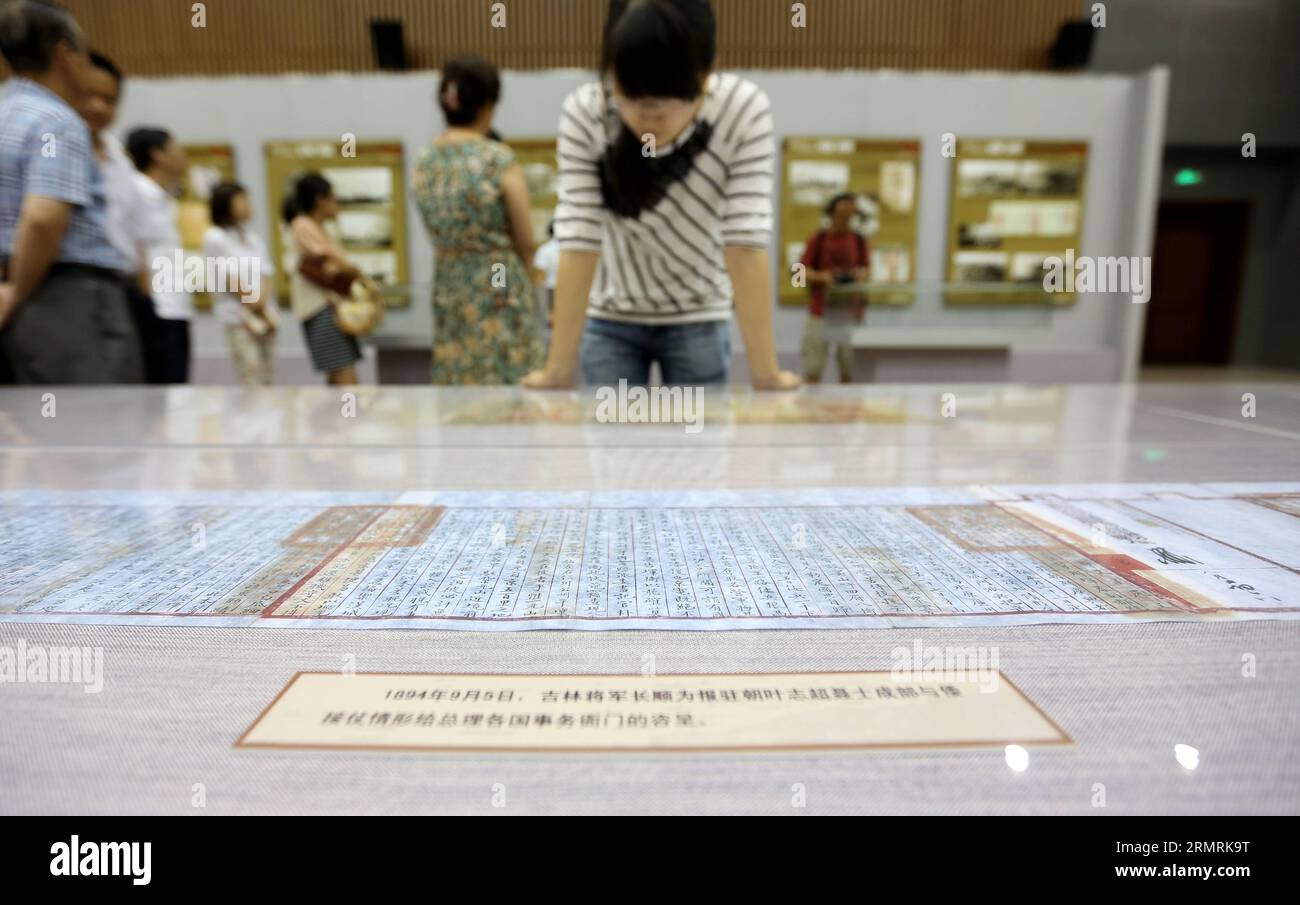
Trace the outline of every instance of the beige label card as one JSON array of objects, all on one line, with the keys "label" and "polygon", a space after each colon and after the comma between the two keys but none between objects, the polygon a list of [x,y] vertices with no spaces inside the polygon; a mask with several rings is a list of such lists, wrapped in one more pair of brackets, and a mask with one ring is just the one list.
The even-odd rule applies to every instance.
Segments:
[{"label": "beige label card", "polygon": [[236,743],[241,747],[426,750],[431,751],[674,751],[996,746],[1011,744],[1070,744],[1069,737],[999,672],[961,681],[900,680],[885,672],[675,675],[507,675],[368,673],[298,673]]}]

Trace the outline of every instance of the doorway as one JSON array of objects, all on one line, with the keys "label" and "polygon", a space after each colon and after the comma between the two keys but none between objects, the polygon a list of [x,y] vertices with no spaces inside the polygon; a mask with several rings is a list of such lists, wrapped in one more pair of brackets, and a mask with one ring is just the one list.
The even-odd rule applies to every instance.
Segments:
[{"label": "doorway", "polygon": [[1152,292],[1147,313],[1142,356],[1143,365],[1225,365],[1230,363],[1235,336],[1251,204],[1244,202],[1163,202],[1159,205],[1153,265]]}]

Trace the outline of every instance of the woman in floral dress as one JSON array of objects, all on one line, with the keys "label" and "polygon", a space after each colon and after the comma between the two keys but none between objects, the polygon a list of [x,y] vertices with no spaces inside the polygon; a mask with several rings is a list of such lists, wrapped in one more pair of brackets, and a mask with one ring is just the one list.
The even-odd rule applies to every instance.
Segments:
[{"label": "woman in floral dress", "polygon": [[448,128],[419,155],[413,183],[414,196],[429,234],[435,246],[433,384],[515,384],[544,360],[545,353],[528,266],[534,252],[528,193],[521,168],[509,147],[488,138],[501,85],[495,66],[476,58],[457,58],[443,67],[439,98]]}]

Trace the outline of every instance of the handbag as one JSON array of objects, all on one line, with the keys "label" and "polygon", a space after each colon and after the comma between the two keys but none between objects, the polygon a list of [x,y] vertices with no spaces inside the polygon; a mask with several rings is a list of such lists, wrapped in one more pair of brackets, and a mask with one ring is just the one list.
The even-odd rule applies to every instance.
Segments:
[{"label": "handbag", "polygon": [[336,322],[341,331],[350,336],[359,337],[369,334],[382,322],[384,314],[384,304],[377,286],[352,267],[332,273],[328,266],[329,256],[320,255],[303,258],[299,265],[299,273],[307,280],[325,291],[333,309]]},{"label": "handbag", "polygon": [[336,322],[342,332],[350,336],[359,337],[370,334],[382,323],[385,307],[377,286],[371,281],[364,279],[357,279],[352,282],[348,296],[340,296],[333,302]]}]

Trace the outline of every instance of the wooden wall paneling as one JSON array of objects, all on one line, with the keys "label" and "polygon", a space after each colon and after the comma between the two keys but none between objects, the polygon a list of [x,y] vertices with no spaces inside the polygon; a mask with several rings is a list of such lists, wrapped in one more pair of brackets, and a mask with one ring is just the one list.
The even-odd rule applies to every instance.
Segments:
[{"label": "wooden wall paneling", "polygon": [[[206,0],[207,29],[191,28],[190,0],[63,0],[83,25],[94,46],[111,55],[132,76],[267,74],[290,72],[367,72],[376,69],[368,24],[372,18],[399,19],[405,24],[408,64],[415,69],[433,69],[454,53],[474,52],[488,57],[507,69],[591,68],[596,65],[606,0],[504,0],[508,27],[492,28],[493,0]],[[791,0],[714,0],[719,20],[720,64],[730,68],[775,69],[1043,69],[1048,49],[1063,22],[1083,16],[1080,0],[807,0],[808,28],[791,28]]]}]

